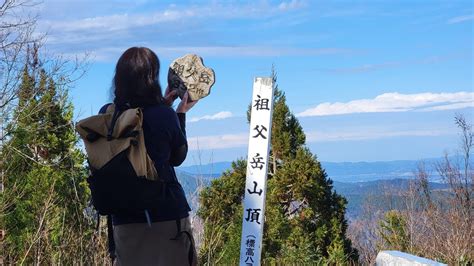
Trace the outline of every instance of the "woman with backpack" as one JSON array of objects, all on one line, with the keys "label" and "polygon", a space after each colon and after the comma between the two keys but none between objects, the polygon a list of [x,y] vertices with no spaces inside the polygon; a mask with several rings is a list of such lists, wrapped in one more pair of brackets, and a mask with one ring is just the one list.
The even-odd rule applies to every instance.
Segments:
[{"label": "woman with backpack", "polygon": [[[198,101],[188,101],[188,93],[184,95],[175,111],[172,107],[174,100],[178,97],[176,91],[171,91],[167,88],[164,97],[159,82],[160,63],[156,54],[150,49],[141,47],[132,47],[125,51],[118,60],[113,81],[114,106],[118,108],[141,108],[143,115],[143,133],[145,141],[146,151],[153,162],[160,180],[165,184],[160,193],[161,199],[154,204],[157,207],[149,210],[117,214],[112,215],[113,231],[113,239],[115,243],[115,265],[197,265],[197,258],[192,235],[189,214],[190,209],[183,190],[177,179],[174,167],[179,165],[185,160],[188,148],[185,127],[185,115]],[[102,107],[100,113],[106,113],[109,104]]]}]

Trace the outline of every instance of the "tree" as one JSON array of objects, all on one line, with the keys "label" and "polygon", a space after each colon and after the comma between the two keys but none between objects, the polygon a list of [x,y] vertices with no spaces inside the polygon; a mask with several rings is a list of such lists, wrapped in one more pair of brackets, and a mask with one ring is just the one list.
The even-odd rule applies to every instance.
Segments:
[{"label": "tree", "polygon": [[[291,112],[286,102],[286,95],[276,86],[274,94],[274,108],[272,124],[272,133],[268,182],[267,186],[266,209],[263,243],[262,260],[268,263],[288,263],[292,264],[322,262],[344,263],[357,260],[357,251],[352,248],[350,242],[346,237],[347,222],[344,217],[347,201],[334,191],[331,181],[317,159],[305,145],[305,135],[299,121]],[[232,169],[225,173],[201,193],[201,202],[198,214],[205,220],[203,245],[200,251],[201,261],[205,264],[235,264],[239,259],[242,215],[242,199],[244,194],[246,171],[246,161],[238,160],[232,164]],[[273,69],[272,76],[276,84],[276,74]],[[250,116],[248,111],[248,121]]]},{"label": "tree", "polygon": [[20,84],[23,80],[25,62],[31,65],[37,65],[41,61],[48,70],[48,75],[53,78],[56,84],[62,87],[68,87],[83,76],[87,69],[88,65],[88,54],[72,59],[67,59],[59,55],[50,55],[46,58],[40,59],[38,53],[42,45],[46,35],[42,33],[35,32],[37,24],[37,15],[31,12],[36,5],[40,4],[40,1],[22,0],[4,0],[0,7],[0,146],[3,145],[4,137],[9,135],[7,125],[14,123],[18,118],[13,110],[18,107],[20,101],[19,96]]},{"label": "tree", "polygon": [[84,213],[88,205],[89,196],[85,179],[87,174],[84,164],[85,156],[76,146],[78,140],[72,123],[73,107],[68,99],[67,90],[57,84],[53,76],[42,66],[40,61],[34,60],[32,65],[29,60],[24,63],[21,82],[17,91],[17,106],[12,113],[16,120],[9,123],[4,143],[0,148],[2,160],[0,169],[4,175],[5,192],[0,195],[0,210],[2,210],[2,219],[0,226],[6,228],[7,233],[4,245],[4,257],[8,264],[61,264],[86,263],[95,257],[92,252],[99,251],[93,249],[93,223]]},{"label": "tree", "polygon": [[75,146],[77,141],[72,126],[72,107],[67,98],[67,88],[85,73],[87,57],[82,60],[65,60],[60,56],[50,56],[40,59],[39,52],[44,35],[34,31],[37,20],[32,8],[40,2],[25,0],[4,0],[0,6],[0,187],[4,188],[0,193],[0,229],[6,229],[5,248],[0,246],[0,255],[6,258],[8,263],[23,262],[29,263],[75,261],[79,256],[83,256],[86,249],[95,246],[95,242],[85,243],[92,236],[89,232],[91,227],[85,226],[84,205],[87,194],[84,190],[85,170],[83,166],[83,155]]},{"label": "tree", "polygon": [[221,264],[225,265],[238,263],[240,248],[240,232],[242,216],[242,207],[241,203],[245,184],[246,166],[246,161],[241,159],[232,162],[232,170],[228,170],[218,179],[213,180],[210,186],[202,190],[200,194],[200,207],[197,214],[203,219],[205,229],[200,251],[200,261],[204,263]]},{"label": "tree", "polygon": [[26,9],[35,5],[34,1],[14,0],[5,0],[0,6],[0,75],[1,82],[0,91],[0,111],[6,107],[16,98],[18,86],[22,71],[23,64],[26,56],[26,47],[34,43],[38,43],[42,38],[41,36],[34,36],[33,34],[36,23],[36,17],[28,15],[19,15],[22,14],[27,14]]},{"label": "tree", "polygon": [[[433,188],[433,181],[440,182],[439,180],[432,180],[431,174],[426,168],[424,163],[420,163],[414,174],[414,178],[407,181],[409,186],[396,189],[392,188],[389,192],[390,197],[396,196],[401,199],[398,203],[390,206],[392,210],[386,211],[381,219],[378,215],[385,211],[374,207],[370,208],[370,214],[356,222],[352,229],[352,238],[357,246],[361,248],[363,256],[363,263],[367,264],[373,262],[378,250],[385,249],[394,249],[453,265],[472,265],[474,261],[474,253],[472,247],[474,240],[473,211],[474,205],[473,199],[474,191],[474,172],[472,166],[472,149],[474,142],[474,134],[472,126],[462,115],[458,114],[453,118],[460,131],[461,153],[456,156],[445,155],[442,159],[434,163],[433,168],[442,184],[437,184],[438,188]],[[379,234],[373,234],[374,227]]]},{"label": "tree", "polygon": [[413,252],[409,248],[410,236],[407,230],[407,224],[406,220],[403,215],[396,211],[393,210],[386,213],[384,219],[379,222],[379,232],[382,240],[384,244],[384,248],[396,250],[404,252]]}]

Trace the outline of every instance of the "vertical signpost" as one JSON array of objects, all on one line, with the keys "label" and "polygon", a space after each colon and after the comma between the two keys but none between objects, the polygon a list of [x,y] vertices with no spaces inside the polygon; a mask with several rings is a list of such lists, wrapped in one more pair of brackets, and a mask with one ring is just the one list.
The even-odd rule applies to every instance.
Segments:
[{"label": "vertical signpost", "polygon": [[240,259],[240,265],[250,266],[253,265],[260,265],[261,250],[262,244],[264,220],[266,187],[271,136],[273,104],[273,82],[272,78],[263,78],[259,77],[254,79],[250,127],[248,155],[247,163],[246,180],[243,214]]}]

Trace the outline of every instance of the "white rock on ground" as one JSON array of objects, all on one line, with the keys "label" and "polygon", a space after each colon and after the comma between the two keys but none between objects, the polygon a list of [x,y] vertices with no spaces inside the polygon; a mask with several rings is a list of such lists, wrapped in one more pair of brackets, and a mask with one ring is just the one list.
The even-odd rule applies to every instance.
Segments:
[{"label": "white rock on ground", "polygon": [[410,254],[398,251],[380,251],[377,256],[375,266],[394,266],[417,265],[443,266],[447,264],[440,263],[435,261],[420,257]]}]

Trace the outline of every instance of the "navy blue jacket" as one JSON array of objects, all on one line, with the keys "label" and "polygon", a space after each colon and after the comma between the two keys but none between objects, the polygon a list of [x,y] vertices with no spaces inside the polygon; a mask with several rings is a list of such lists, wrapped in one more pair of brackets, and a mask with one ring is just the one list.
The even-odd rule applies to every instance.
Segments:
[{"label": "navy blue jacket", "polygon": [[[150,211],[149,214],[151,222],[175,220],[187,217],[189,214],[190,208],[187,202],[184,191],[177,179],[174,167],[180,165],[186,157],[187,151],[187,142],[185,130],[185,114],[181,113],[177,114],[172,108],[162,104],[144,107],[143,110],[144,117],[143,126],[146,148],[150,157],[154,162],[159,178],[170,183],[165,188],[163,192],[164,201],[158,204],[156,211]],[[112,215],[114,225],[133,223],[146,223],[147,219],[143,211],[135,214],[119,215]],[[100,113],[105,113],[108,104],[101,108]]]}]

